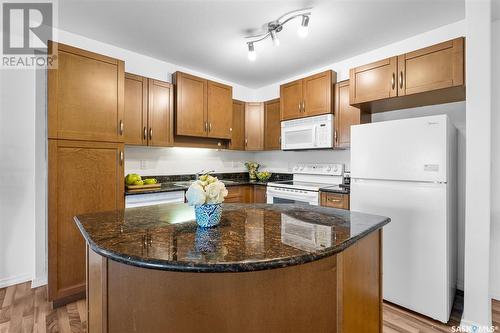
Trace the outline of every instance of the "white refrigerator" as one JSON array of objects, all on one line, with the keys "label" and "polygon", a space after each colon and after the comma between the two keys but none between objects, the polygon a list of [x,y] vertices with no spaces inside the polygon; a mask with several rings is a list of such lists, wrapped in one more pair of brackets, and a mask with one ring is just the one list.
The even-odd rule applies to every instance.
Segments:
[{"label": "white refrigerator", "polygon": [[351,130],[351,210],[391,217],[391,222],[383,228],[383,293],[384,299],[442,322],[448,322],[454,299],[456,282],[457,231],[456,180],[456,130],[446,115],[433,116],[390,121],[353,126]]}]

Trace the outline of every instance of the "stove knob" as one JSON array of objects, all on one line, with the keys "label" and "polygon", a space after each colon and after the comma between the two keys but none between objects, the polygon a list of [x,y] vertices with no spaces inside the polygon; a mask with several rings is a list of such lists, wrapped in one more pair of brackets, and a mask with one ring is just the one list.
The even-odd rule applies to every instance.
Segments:
[{"label": "stove knob", "polygon": [[304,166],[301,166],[300,169],[300,171],[304,170]]},{"label": "stove knob", "polygon": [[292,169],[294,170],[298,170],[299,168],[300,167],[296,166]]},{"label": "stove knob", "polygon": [[328,172],[332,170],[331,166],[328,166],[326,170]]}]

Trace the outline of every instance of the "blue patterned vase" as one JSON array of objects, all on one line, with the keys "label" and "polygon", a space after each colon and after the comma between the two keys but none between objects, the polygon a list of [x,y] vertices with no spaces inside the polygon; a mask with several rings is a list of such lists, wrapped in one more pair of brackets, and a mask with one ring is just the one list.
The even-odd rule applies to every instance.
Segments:
[{"label": "blue patterned vase", "polygon": [[222,213],[222,204],[204,204],[202,205],[195,205],[195,213],[196,221],[199,226],[204,228],[209,227],[217,226],[220,221]]}]

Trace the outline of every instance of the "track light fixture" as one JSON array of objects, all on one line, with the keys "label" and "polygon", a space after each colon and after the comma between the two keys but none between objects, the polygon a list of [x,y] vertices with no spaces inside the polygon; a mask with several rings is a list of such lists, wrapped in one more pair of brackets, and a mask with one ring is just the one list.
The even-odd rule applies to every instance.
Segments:
[{"label": "track light fixture", "polygon": [[255,35],[244,37],[252,40],[247,42],[248,50],[248,58],[251,62],[256,60],[256,55],[254,45],[256,43],[266,39],[266,38],[271,37],[274,46],[277,47],[280,45],[280,41],[278,37],[278,33],[282,30],[284,25],[288,22],[296,18],[302,18],[301,24],[297,32],[300,38],[305,38],[308,34],[308,27],[311,14],[310,10],[313,8],[307,8],[303,9],[297,10],[286,13],[276,20],[272,21],[267,24],[267,31],[263,33]]}]

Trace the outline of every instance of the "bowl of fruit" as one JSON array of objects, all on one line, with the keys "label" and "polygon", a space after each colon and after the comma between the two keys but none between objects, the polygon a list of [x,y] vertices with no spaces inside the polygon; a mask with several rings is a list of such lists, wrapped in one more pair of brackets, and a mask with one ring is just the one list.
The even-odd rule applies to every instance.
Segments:
[{"label": "bowl of fruit", "polygon": [[273,173],[271,173],[267,171],[260,171],[262,172],[257,172],[257,177],[261,182],[265,182],[269,180],[272,174]]},{"label": "bowl of fruit", "polygon": [[135,174],[127,174],[125,178],[125,184],[128,190],[135,190],[146,189],[157,188],[161,187],[161,184],[157,182],[158,181],[154,178],[148,178],[142,179],[141,175]]}]

